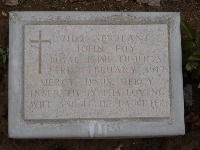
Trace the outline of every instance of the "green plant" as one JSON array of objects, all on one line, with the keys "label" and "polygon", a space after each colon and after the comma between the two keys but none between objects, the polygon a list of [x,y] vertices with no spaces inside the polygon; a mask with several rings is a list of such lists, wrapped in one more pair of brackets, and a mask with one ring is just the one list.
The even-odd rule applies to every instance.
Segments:
[{"label": "green plant", "polygon": [[[190,76],[192,80],[197,80],[198,82],[200,79],[200,32],[192,28],[188,22],[184,21],[182,22],[181,23],[181,30],[183,34],[182,38],[182,42],[183,66],[183,71],[187,73],[189,73],[189,78]],[[200,83],[199,81],[198,87],[199,89],[200,87]]]},{"label": "green plant", "polygon": [[4,49],[0,48],[0,56],[2,59],[2,61],[5,65],[8,61],[8,56],[9,52],[7,48],[7,50],[2,50]]}]

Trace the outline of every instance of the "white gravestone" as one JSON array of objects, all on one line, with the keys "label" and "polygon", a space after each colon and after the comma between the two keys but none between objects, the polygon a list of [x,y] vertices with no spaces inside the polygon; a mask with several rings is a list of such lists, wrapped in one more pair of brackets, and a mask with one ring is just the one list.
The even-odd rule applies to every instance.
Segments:
[{"label": "white gravestone", "polygon": [[116,13],[86,12],[82,13],[74,12],[10,12],[10,40],[9,105],[9,136],[15,138],[84,138],[125,137],[175,135],[184,134],[183,107],[183,95],[181,65],[180,28],[179,29],[180,19],[179,13]]}]

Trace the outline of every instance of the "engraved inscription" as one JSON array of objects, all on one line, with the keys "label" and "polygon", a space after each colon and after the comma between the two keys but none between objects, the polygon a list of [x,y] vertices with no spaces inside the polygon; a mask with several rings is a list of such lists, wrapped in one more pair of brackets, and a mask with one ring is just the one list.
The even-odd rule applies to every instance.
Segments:
[{"label": "engraved inscription", "polygon": [[[170,70],[168,54],[169,54],[168,43],[168,27],[164,24],[156,24],[154,25],[25,25],[24,33],[24,53],[24,109],[25,119],[29,120],[34,119],[87,119],[94,119],[103,118],[107,119],[122,118],[155,118],[170,117],[170,103],[169,74]],[[39,51],[32,51],[36,49]]]},{"label": "engraved inscription", "polygon": [[39,45],[38,49],[39,49],[38,64],[39,64],[38,67],[38,73],[41,74],[42,70],[41,72],[42,68],[42,43],[51,43],[50,40],[42,40],[42,33],[40,32],[42,32],[40,29],[39,34],[39,40],[30,40],[31,43],[38,43]]}]

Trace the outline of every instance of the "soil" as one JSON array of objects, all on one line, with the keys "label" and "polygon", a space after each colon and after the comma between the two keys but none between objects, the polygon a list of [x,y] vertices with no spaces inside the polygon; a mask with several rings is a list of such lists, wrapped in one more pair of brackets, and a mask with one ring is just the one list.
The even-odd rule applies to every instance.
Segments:
[{"label": "soil", "polygon": [[[70,139],[64,140],[55,139],[33,140],[17,140],[8,138],[8,70],[8,66],[0,61],[0,150],[69,150],[166,150],[200,150],[200,129],[192,124],[190,123],[186,123],[186,134],[183,136],[155,138],[145,138],[141,139],[137,138],[123,139],[109,139],[83,140],[79,139],[75,140]],[[9,34],[8,15],[9,11],[129,11],[133,12],[138,11],[153,11],[157,12],[161,11],[168,12],[181,12],[181,19],[189,21],[189,22],[195,29],[200,30],[200,2],[196,0],[167,1],[163,1],[160,7],[155,7],[149,6],[145,4],[137,4],[134,0],[124,1],[122,0],[118,2],[114,0],[53,0],[21,0],[19,5],[10,7],[11,6],[6,6],[0,1],[0,48],[4,49],[8,48],[8,38]],[[185,115],[188,115],[190,112],[195,111],[199,114],[200,110],[200,106],[196,105],[195,109],[186,107],[185,110]],[[199,94],[195,94],[193,98],[199,103],[200,99]],[[200,91],[196,89],[195,93],[200,93]],[[189,81],[184,80],[185,84]]]}]

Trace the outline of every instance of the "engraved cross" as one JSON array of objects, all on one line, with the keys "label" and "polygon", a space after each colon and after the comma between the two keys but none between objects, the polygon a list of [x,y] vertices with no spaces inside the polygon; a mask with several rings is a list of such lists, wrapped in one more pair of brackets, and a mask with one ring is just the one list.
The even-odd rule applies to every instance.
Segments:
[{"label": "engraved cross", "polygon": [[49,40],[42,40],[42,36],[41,32],[42,32],[40,29],[39,34],[39,40],[30,40],[31,43],[38,43],[39,45],[39,55],[38,58],[39,56],[38,60],[39,62],[38,66],[39,64],[38,69],[38,73],[41,74],[42,70],[41,72],[42,68],[42,43],[51,43],[51,41]]}]

